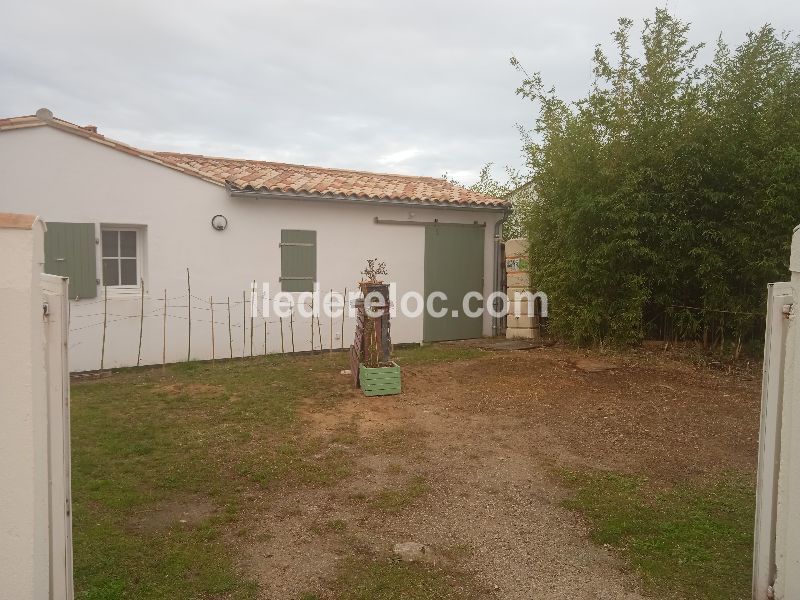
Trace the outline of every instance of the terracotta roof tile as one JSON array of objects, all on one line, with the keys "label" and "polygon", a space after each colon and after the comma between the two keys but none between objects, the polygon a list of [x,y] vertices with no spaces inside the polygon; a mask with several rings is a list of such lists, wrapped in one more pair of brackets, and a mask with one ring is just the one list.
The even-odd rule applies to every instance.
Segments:
[{"label": "terracotta roof tile", "polygon": [[107,138],[94,130],[52,117],[51,113],[43,109],[37,113],[46,116],[30,116],[0,119],[0,131],[29,127],[48,125],[74,134],[219,185],[225,185],[234,191],[313,195],[335,198],[349,198],[487,207],[497,207],[505,205],[504,199],[495,198],[455,185],[442,178],[377,173],[254,160],[211,157],[201,155],[145,151]]},{"label": "terracotta roof tile", "polygon": [[156,152],[155,154],[163,159],[223,181],[235,191],[254,191],[308,194],[340,197],[485,206],[499,206],[505,202],[501,199],[490,197],[453,184],[441,178],[376,173],[272,162],[176,153]]},{"label": "terracotta roof tile", "polygon": [[14,213],[6,213],[0,212],[0,229],[31,229],[38,218],[34,215]]}]

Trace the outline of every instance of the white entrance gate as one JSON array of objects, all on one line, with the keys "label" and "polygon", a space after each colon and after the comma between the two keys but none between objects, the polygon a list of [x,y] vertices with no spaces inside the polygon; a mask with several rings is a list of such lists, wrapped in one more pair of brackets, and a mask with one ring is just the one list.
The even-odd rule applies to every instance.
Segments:
[{"label": "white entrance gate", "polygon": [[72,575],[71,484],[71,456],[70,429],[68,349],[69,307],[67,279],[58,276],[41,274],[41,285],[43,308],[43,325],[45,341],[47,383],[48,427],[48,464],[50,528],[49,533],[51,588],[51,598],[61,600],[71,600],[73,595]]},{"label": "white entrance gate", "polygon": [[800,225],[794,232],[790,265],[791,281],[769,285],[764,357],[754,550],[752,596],[754,600],[792,600],[800,597],[800,321]]}]

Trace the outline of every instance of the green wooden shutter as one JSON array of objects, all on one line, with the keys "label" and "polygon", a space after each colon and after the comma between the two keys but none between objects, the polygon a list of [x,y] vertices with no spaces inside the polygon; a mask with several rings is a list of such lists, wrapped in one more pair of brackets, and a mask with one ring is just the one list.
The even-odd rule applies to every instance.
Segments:
[{"label": "green wooden shutter", "polygon": [[92,298],[97,297],[95,225],[91,223],[70,223],[46,222],[47,230],[45,234],[45,273],[69,277],[69,298]]},{"label": "green wooden shutter", "polygon": [[316,279],[316,231],[300,230],[281,230],[281,287],[284,292],[298,292],[313,291],[313,284]]}]

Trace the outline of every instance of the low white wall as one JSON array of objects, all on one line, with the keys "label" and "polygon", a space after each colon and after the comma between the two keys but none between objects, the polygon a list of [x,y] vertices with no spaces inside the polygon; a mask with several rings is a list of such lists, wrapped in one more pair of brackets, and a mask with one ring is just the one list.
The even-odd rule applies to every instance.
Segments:
[{"label": "low white wall", "polygon": [[[186,360],[188,324],[186,269],[190,268],[193,297],[191,358],[211,358],[211,325],[207,299],[232,302],[233,355],[250,354],[249,318],[242,341],[242,291],[249,290],[250,281],[270,282],[272,290],[280,290],[280,229],[311,229],[317,231],[317,270],[321,290],[354,290],[367,258],[377,257],[385,261],[399,293],[424,290],[424,227],[375,224],[374,218],[468,223],[485,222],[484,295],[493,291],[493,227],[500,215],[496,212],[418,207],[372,206],[330,201],[306,201],[283,199],[230,198],[226,189],[49,127],[12,131],[0,134],[0,210],[36,212],[46,220],[146,226],[145,282],[146,286],[142,365],[162,362],[164,289],[168,295],[167,362]],[[136,294],[110,294],[104,367],[136,365],[138,349],[140,300]],[[101,357],[103,297],[71,303],[70,362],[74,370],[99,369]],[[422,341],[422,317],[411,319],[398,316],[392,323],[392,338],[397,343]],[[215,307],[215,336],[219,356],[229,356],[226,307]],[[311,322],[300,319],[294,326],[295,346],[300,351],[310,349]],[[268,323],[267,352],[280,352],[279,322],[273,317]],[[255,320],[253,354],[264,353],[264,320]],[[209,221],[217,213],[227,216],[229,227],[223,233],[213,230]],[[324,348],[330,346],[330,322],[323,316],[320,326]],[[355,323],[347,318],[344,329],[344,347],[351,343]],[[291,349],[289,323],[284,324],[284,348]],[[485,314],[484,335],[491,334],[491,319]],[[334,332],[341,332],[341,321],[335,321]],[[334,340],[334,348],[342,345],[342,340]]]},{"label": "low white wall", "polygon": [[43,259],[43,224],[37,220],[31,229],[0,229],[0,332],[0,472],[0,597],[17,600],[47,599],[49,592],[49,572],[47,432],[47,399],[44,345],[42,322],[42,299],[39,282]]}]

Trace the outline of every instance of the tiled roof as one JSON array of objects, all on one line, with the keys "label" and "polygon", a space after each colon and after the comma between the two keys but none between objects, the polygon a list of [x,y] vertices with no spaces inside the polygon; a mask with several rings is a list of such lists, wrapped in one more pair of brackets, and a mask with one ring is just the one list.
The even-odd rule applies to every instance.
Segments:
[{"label": "tiled roof", "polygon": [[252,160],[210,157],[199,155],[145,151],[107,138],[96,132],[96,128],[84,127],[56,118],[47,109],[39,109],[37,115],[0,119],[0,131],[48,125],[80,136],[115,149],[165,166],[219,185],[224,185],[236,192],[259,192],[318,196],[326,198],[345,198],[483,207],[499,207],[505,205],[505,200],[484,195],[451,183],[441,178],[374,173]]},{"label": "tiled roof", "polygon": [[486,196],[451,183],[442,178],[385,174],[261,161],[212,157],[175,153],[155,152],[157,156],[181,166],[201,172],[209,176],[223,181],[235,191],[256,191],[305,194],[380,200],[411,201],[485,206],[502,204],[503,200]]},{"label": "tiled roof", "polygon": [[32,229],[33,225],[36,221],[38,217],[34,215],[13,213],[8,213],[0,212],[0,229]]}]

